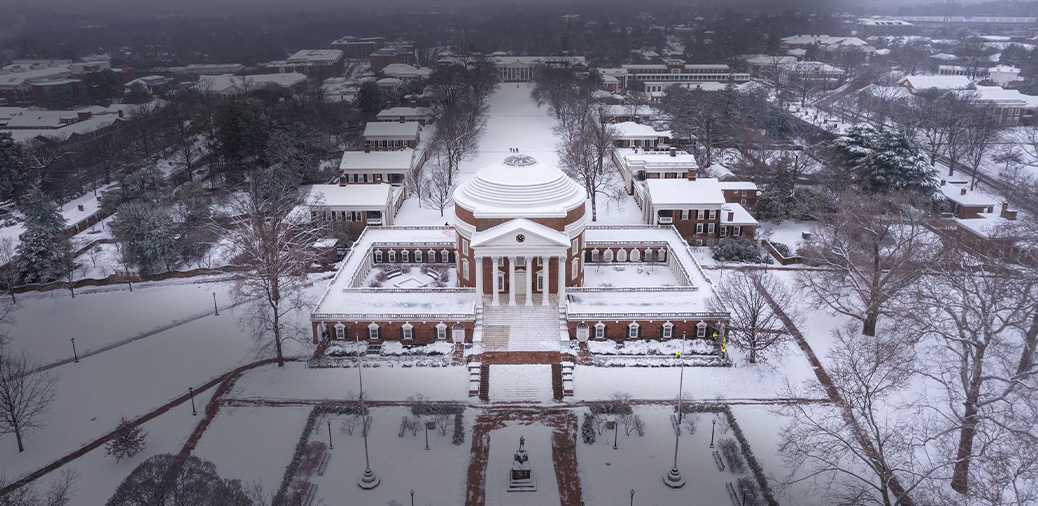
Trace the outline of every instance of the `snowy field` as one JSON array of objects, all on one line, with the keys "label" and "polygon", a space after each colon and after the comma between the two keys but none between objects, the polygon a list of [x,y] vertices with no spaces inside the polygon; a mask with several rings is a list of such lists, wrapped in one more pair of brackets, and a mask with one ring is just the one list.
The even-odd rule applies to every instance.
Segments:
[{"label": "snowy field", "polygon": [[[284,368],[264,367],[245,373],[228,396],[234,398],[262,398],[276,400],[304,399],[309,400],[342,399],[347,392],[359,393],[360,378],[356,367],[324,369],[307,369],[304,363],[289,363]],[[414,394],[420,393],[431,400],[468,400],[468,373],[466,367],[390,367],[390,363],[384,363],[377,367],[367,367],[375,363],[368,363],[363,369],[364,390],[368,399],[383,401],[401,401]]]},{"label": "snowy field", "polygon": [[[715,415],[707,413],[698,414],[698,428],[694,434],[682,433],[678,451],[678,467],[686,482],[683,488],[673,489],[663,484],[663,477],[673,465],[675,436],[669,417],[675,412],[671,406],[636,407],[634,413],[642,417],[645,424],[645,436],[638,436],[636,431],[627,436],[622,423],[618,424],[618,432],[607,429],[592,446],[578,440],[577,453],[584,503],[589,504],[620,504],[617,498],[629,498],[630,490],[635,489],[635,504],[663,505],[697,504],[723,506],[730,504],[725,484],[736,479],[731,472],[717,470],[710,450],[711,420]],[[617,450],[613,449],[614,435],[617,440]]]}]

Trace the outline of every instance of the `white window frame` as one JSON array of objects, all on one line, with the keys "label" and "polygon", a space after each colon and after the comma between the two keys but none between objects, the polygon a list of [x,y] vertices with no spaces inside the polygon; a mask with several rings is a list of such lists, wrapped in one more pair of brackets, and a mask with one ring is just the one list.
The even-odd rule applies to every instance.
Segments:
[{"label": "white window frame", "polygon": [[403,250],[401,253],[401,261],[404,263],[410,263],[410,252],[407,250]]},{"label": "white window frame", "polygon": [[345,325],[341,323],[337,323],[334,327],[335,333],[335,339],[345,339]]},{"label": "white window frame", "polygon": [[630,255],[630,261],[635,262],[639,262],[641,258],[641,253],[639,249],[635,248],[633,248]]},{"label": "white window frame", "polygon": [[470,266],[469,262],[467,258],[463,258],[465,259],[462,259],[462,275],[465,280],[469,279],[469,270]]},{"label": "white window frame", "polygon": [[715,224],[713,223],[708,223],[707,229],[707,233],[710,234],[714,234],[716,229],[715,228]]},{"label": "white window frame", "polygon": [[414,326],[406,322],[402,327],[402,339],[407,340],[414,340]]},{"label": "white window frame", "polygon": [[599,262],[601,258],[601,254],[599,250],[596,248],[591,251],[591,260],[594,262]]},{"label": "white window frame", "polygon": [[438,340],[445,340],[448,335],[448,328],[446,324],[445,326],[442,322],[436,325],[436,336]]},{"label": "white window frame", "polygon": [[434,263],[436,262],[436,251],[431,249],[426,252],[427,253],[427,257],[429,262]]},{"label": "white window frame", "polygon": [[619,249],[616,255],[616,261],[619,262],[626,262],[628,258],[627,251],[624,249]]},{"label": "white window frame", "polygon": [[396,251],[394,250],[389,250],[388,253],[388,261],[392,263],[396,262]]},{"label": "white window frame", "polygon": [[703,228],[703,223],[696,223],[696,227],[695,232],[697,234],[702,234],[704,229]]},{"label": "white window frame", "polygon": [[376,340],[380,339],[381,335],[381,328],[375,323],[371,323],[368,327],[368,340]]},{"label": "white window frame", "polygon": [[681,212],[680,219],[684,220],[688,220],[690,216],[690,210],[686,209],[682,209]]},{"label": "white window frame", "polygon": [[673,332],[674,326],[669,322],[667,322],[662,325],[661,330],[661,339],[668,339],[673,338]]},{"label": "white window frame", "polygon": [[461,241],[462,253],[466,255],[468,254],[468,242],[465,238],[461,238]]},{"label": "white window frame", "polygon": [[576,336],[578,340],[587,340],[590,336],[590,327],[585,323],[579,323],[576,329]]},{"label": "white window frame", "polygon": [[374,253],[374,261],[377,263],[382,263],[383,259],[383,255],[381,250],[375,250]]},{"label": "white window frame", "polygon": [[544,272],[543,270],[539,272],[538,272],[537,276],[536,291],[543,292],[544,290]]},{"label": "white window frame", "polygon": [[573,238],[571,241],[571,249],[574,255],[579,251],[579,238]]},{"label": "white window frame", "polygon": [[696,338],[705,338],[708,325],[704,322],[700,322],[700,323],[696,325]]},{"label": "white window frame", "polygon": [[606,336],[606,326],[602,323],[598,323],[594,326],[595,330],[594,335],[595,339],[604,339]]},{"label": "white window frame", "polygon": [[449,251],[445,249],[440,252],[443,259],[443,263],[449,263]]},{"label": "white window frame", "polygon": [[572,261],[571,266],[571,279],[577,279],[579,270],[579,258],[575,257]]},{"label": "white window frame", "polygon": [[423,263],[423,252],[420,250],[416,250],[415,253],[415,262],[418,263]]},{"label": "white window frame", "polygon": [[612,249],[606,249],[602,256],[602,258],[603,262],[608,263],[612,263],[614,259],[614,255],[613,254]]},{"label": "white window frame", "polygon": [[640,324],[633,322],[627,326],[627,337],[630,339],[638,339],[638,333],[640,329]]},{"label": "white window frame", "polygon": [[742,236],[742,227],[740,226],[735,226],[733,232],[733,236],[738,237]]}]

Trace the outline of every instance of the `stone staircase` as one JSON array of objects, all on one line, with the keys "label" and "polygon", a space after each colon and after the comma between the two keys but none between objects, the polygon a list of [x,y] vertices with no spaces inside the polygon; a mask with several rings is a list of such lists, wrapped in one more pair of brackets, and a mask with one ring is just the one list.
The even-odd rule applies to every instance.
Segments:
[{"label": "stone staircase", "polygon": [[[559,307],[554,305],[544,306],[505,306],[484,305],[482,316],[482,337],[486,351],[559,351],[560,330]],[[502,344],[501,340],[501,331],[491,329],[491,327],[505,327],[507,333]],[[492,341],[495,347],[490,347]]]},{"label": "stone staircase", "polygon": [[482,327],[482,341],[485,351],[507,351],[509,347],[510,328],[505,325],[491,325],[485,324],[480,326]]},{"label": "stone staircase", "polygon": [[488,401],[489,399],[490,364],[480,364],[479,391],[479,398],[484,401]]},{"label": "stone staircase", "polygon": [[483,388],[482,373],[481,374],[482,366],[481,362],[472,362],[467,365],[469,376],[469,391],[468,393],[469,397],[475,397],[479,396],[482,388]]}]

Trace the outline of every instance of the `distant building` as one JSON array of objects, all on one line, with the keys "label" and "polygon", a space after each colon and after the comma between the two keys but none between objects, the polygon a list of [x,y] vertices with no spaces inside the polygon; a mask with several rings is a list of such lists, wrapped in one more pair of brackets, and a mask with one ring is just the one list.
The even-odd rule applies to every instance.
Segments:
[{"label": "distant building", "polygon": [[875,36],[900,36],[909,35],[913,32],[914,25],[904,20],[872,17],[858,19],[858,30],[857,34],[860,38],[865,39]]},{"label": "distant building", "polygon": [[173,81],[173,79],[169,77],[158,75],[151,75],[135,79],[125,84],[124,87],[127,92],[137,86],[141,86],[150,94],[155,94],[167,89]]},{"label": "distant building", "polygon": [[657,131],[650,125],[631,122],[622,122],[614,125],[615,133],[615,147],[624,148],[640,148],[652,150],[656,149],[669,147],[671,139],[671,131]]},{"label": "distant building", "polygon": [[357,237],[368,226],[392,226],[398,209],[397,196],[402,195],[402,188],[382,183],[377,184],[349,185],[324,184],[310,186],[308,200],[310,205],[311,219],[345,223],[352,237]]},{"label": "distant building", "polygon": [[382,69],[382,74],[388,77],[400,79],[405,82],[417,79],[427,78],[432,74],[432,69],[426,68],[418,68],[414,66],[406,64],[395,63],[388,65]]},{"label": "distant building", "polygon": [[74,62],[67,60],[16,60],[12,63],[0,69],[0,106],[21,107],[35,106],[39,107],[66,108],[83,102],[85,91],[80,77],[85,74],[105,70],[114,70],[121,85],[133,79],[133,72],[125,69],[111,69],[109,61]]},{"label": "distant building", "polygon": [[1019,81],[1021,70],[1015,67],[1006,65],[1000,65],[986,69],[988,78],[997,85],[1002,86]]},{"label": "distant building", "polygon": [[372,53],[382,48],[385,44],[385,37],[374,37],[360,38],[348,36],[335,41],[330,44],[330,48],[342,51],[346,59],[353,60],[367,59]]},{"label": "distant building", "polygon": [[977,33],[1009,35],[1033,37],[1038,33],[1038,17],[1006,17],[984,16],[899,16],[894,18],[914,25],[916,33],[935,34],[950,30],[956,32],[965,30]]},{"label": "distant building", "polygon": [[562,24],[567,24],[576,23],[580,21],[581,16],[578,14],[565,14],[561,16]]},{"label": "distant building", "polygon": [[210,76],[200,76],[197,86],[202,93],[213,95],[228,96],[271,87],[286,91],[291,91],[303,88],[306,83],[306,76],[299,73],[279,73],[275,74],[264,74],[241,76],[226,75]]},{"label": "distant building", "polygon": [[392,151],[347,151],[343,153],[340,164],[340,184],[362,184],[387,183],[397,186],[402,185],[411,171],[424,162],[414,149],[406,148]]},{"label": "distant building", "polygon": [[373,72],[380,72],[386,67],[391,64],[404,64],[413,66],[417,64],[417,57],[416,57],[413,44],[391,44],[370,53],[369,58],[370,67]]},{"label": "distant building", "polygon": [[569,68],[579,71],[587,69],[586,60],[583,56],[512,56],[499,52],[492,55],[492,60],[499,73],[500,81],[505,82],[531,82],[536,69],[541,66],[551,66]]},{"label": "distant building", "polygon": [[298,51],[285,60],[271,62],[265,65],[267,68],[276,69],[281,73],[294,72],[308,73],[318,69],[323,69],[332,68],[341,65],[343,58],[343,51],[336,49],[311,49]]},{"label": "distant building", "polygon": [[826,35],[795,35],[781,39],[781,47],[788,50],[806,50],[811,47],[817,47],[821,52],[822,59],[827,61],[853,59],[866,61],[876,50],[862,39],[855,37],[837,37]]},{"label": "distant building", "polygon": [[363,133],[365,141],[365,150],[399,150],[408,148],[415,149],[420,141],[421,124],[417,122],[368,122]]},{"label": "distant building", "polygon": [[390,107],[379,112],[376,117],[377,121],[384,122],[417,122],[423,126],[431,124],[434,120],[434,115],[431,109],[424,107],[419,107],[413,100],[410,106]]},{"label": "distant building", "polygon": [[728,237],[754,239],[758,223],[741,203],[729,203],[719,181],[712,178],[698,178],[695,171],[688,171],[686,179],[647,179],[644,184],[644,195],[643,214],[646,223],[652,225],[673,225],[690,244],[698,246],[715,244],[720,240]]},{"label": "distant building", "polygon": [[226,64],[194,64],[182,67],[172,69],[174,73],[188,75],[197,78],[201,76],[214,76],[228,74],[233,74],[235,75],[243,73],[245,69],[244,65],[235,63],[230,63]]},{"label": "distant building", "polygon": [[962,75],[915,75],[908,76],[899,81],[899,85],[904,87],[914,94],[922,90],[932,89],[943,90],[964,90],[974,86],[971,79]]}]

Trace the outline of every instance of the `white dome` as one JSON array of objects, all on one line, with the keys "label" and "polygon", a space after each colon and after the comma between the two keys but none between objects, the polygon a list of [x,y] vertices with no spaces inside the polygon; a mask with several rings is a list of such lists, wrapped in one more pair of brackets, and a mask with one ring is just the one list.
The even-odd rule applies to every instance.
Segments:
[{"label": "white dome", "polygon": [[581,186],[554,166],[539,163],[532,157],[525,155],[512,155],[502,162],[482,169],[455,190],[454,199],[458,205],[473,212],[476,218],[511,217],[563,217],[571,210],[584,204],[587,194]]}]

